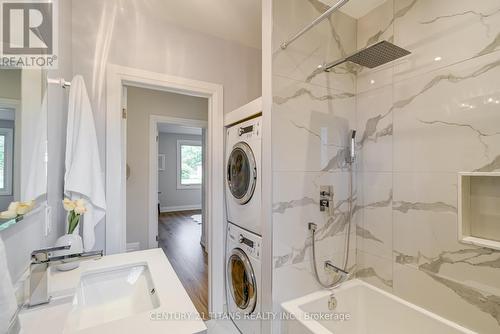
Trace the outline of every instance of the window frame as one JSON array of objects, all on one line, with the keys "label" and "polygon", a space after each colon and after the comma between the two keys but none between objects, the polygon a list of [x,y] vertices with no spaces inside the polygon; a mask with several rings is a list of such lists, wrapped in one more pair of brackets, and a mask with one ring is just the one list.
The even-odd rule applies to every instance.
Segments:
[{"label": "window frame", "polygon": [[[202,158],[203,156],[203,146],[201,141],[195,140],[177,140],[177,171],[176,169],[177,189],[180,190],[190,190],[201,189],[203,183],[197,184],[192,184],[190,185],[182,184],[182,177],[181,179],[182,171],[182,163],[181,150],[182,146],[197,146],[201,147],[202,151]],[[203,157],[202,159],[202,169],[203,167]]]},{"label": "window frame", "polygon": [[0,196],[13,196],[13,164],[14,146],[13,139],[14,133],[14,129],[10,128],[0,128],[0,136],[5,136],[5,147],[4,158],[6,162],[4,166],[4,188],[0,188]]}]

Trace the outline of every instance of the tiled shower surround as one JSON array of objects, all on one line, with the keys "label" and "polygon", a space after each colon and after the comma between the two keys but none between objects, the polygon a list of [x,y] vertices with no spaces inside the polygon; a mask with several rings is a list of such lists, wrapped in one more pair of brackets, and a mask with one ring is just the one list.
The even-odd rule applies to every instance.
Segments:
[{"label": "tiled shower surround", "polygon": [[[329,258],[338,265],[342,263],[347,218],[348,174],[344,161],[350,129],[358,129],[354,200],[355,204],[349,262],[349,270],[356,270],[358,277],[442,316],[480,333],[500,333],[500,252],[459,243],[457,233],[457,190],[458,172],[477,171],[500,171],[500,0],[389,0],[357,19],[338,11],[283,51],[280,43],[322,13],[332,1],[306,0],[274,0],[273,67],[273,170],[274,186],[273,244],[274,250],[273,297],[277,311],[281,302],[318,290],[311,268],[311,243],[307,222],[318,223],[318,264]],[[327,73],[316,70],[317,66],[384,39],[411,51],[412,56],[374,70],[369,70],[347,63]],[[334,207],[327,213],[319,212],[319,189],[320,185],[334,185]]]}]

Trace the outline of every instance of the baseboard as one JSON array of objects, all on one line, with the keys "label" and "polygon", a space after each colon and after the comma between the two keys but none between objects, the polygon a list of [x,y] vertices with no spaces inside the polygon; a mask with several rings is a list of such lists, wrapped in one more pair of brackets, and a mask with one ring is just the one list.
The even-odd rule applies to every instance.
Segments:
[{"label": "baseboard", "polygon": [[126,248],[126,252],[132,252],[139,251],[140,249],[140,244],[139,242],[135,242],[133,243],[127,243]]},{"label": "baseboard", "polygon": [[160,207],[160,212],[163,213],[173,212],[182,211],[199,210],[203,209],[202,208],[201,204],[197,205],[194,205],[178,206]]}]

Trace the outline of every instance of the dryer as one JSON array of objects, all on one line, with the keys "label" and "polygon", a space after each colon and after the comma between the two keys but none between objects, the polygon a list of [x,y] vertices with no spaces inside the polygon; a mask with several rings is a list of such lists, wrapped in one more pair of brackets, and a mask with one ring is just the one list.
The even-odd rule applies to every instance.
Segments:
[{"label": "dryer", "polygon": [[251,232],[261,235],[261,151],[262,139],[261,135],[262,123],[262,117],[258,117],[233,126],[227,129],[226,164],[226,189],[227,217],[228,221]]},{"label": "dryer", "polygon": [[226,294],[228,310],[230,316],[235,325],[242,334],[257,334],[261,333],[261,322],[259,314],[261,311],[261,250],[262,238],[254,234],[232,224],[228,222],[227,235],[226,266]]}]

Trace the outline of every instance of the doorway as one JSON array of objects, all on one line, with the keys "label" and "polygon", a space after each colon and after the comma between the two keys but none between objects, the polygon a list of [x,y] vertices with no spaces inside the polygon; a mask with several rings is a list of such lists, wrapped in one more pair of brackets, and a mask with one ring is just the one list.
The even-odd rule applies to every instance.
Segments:
[{"label": "doorway", "polygon": [[206,320],[208,316],[208,254],[205,241],[207,220],[205,214],[207,210],[204,176],[206,169],[206,128],[208,124],[208,99],[170,92],[126,86],[127,110],[127,201],[127,250],[131,251],[158,248],[162,249],[201,316]]},{"label": "doorway", "polygon": [[[111,254],[125,252],[127,248],[127,212],[127,177],[133,173],[132,168],[127,168],[128,153],[127,132],[129,125],[144,127],[144,123],[131,122],[126,92],[132,88],[144,89],[149,91],[173,93],[189,97],[205,98],[208,103],[208,121],[197,127],[206,128],[206,198],[207,212],[206,217],[207,225],[206,248],[208,252],[208,310],[217,313],[223,312],[224,298],[224,250],[223,241],[224,235],[223,212],[223,176],[220,172],[224,166],[223,151],[223,109],[222,104],[223,90],[221,85],[182,78],[131,68],[108,64],[107,77],[106,168],[106,182],[108,211],[106,225],[106,253]],[[141,243],[140,249],[158,247],[157,233],[148,226],[154,224],[158,227],[158,194],[155,188],[157,181],[157,174],[150,171],[147,163],[145,169],[149,175],[149,181],[141,182],[141,188],[145,195],[140,198],[150,204],[146,210],[147,218],[142,220],[142,228],[147,231],[146,241]],[[149,141],[149,156],[155,159],[149,166],[157,166],[158,161],[156,141]],[[155,124],[165,120],[155,119],[159,116],[153,113],[150,118],[149,125],[144,131],[151,133],[151,129],[155,129]],[[142,161],[149,161],[146,147],[141,153]],[[182,117],[170,117],[166,122],[175,124]]]},{"label": "doorway", "polygon": [[[178,119],[176,123],[165,123],[166,118],[156,116],[151,121],[156,124],[157,134],[151,139],[157,142],[157,166],[156,171],[157,179],[155,183],[158,196],[158,216],[157,227],[158,243],[166,255],[199,313],[204,320],[208,320],[208,258],[207,221],[206,216],[207,210],[206,197],[206,128],[187,126],[193,124],[193,120],[183,119]],[[149,158],[154,160],[155,156]]]}]

